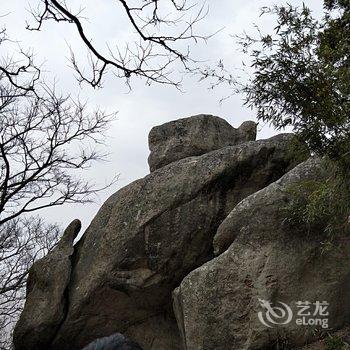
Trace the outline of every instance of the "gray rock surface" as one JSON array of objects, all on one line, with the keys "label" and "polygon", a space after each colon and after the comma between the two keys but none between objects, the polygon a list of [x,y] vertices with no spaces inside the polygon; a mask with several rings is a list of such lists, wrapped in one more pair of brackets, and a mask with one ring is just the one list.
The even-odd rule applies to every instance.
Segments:
[{"label": "gray rock surface", "polygon": [[[308,344],[301,348],[301,350],[323,350],[332,348],[334,350],[350,350],[350,326],[349,326],[335,332],[330,332],[325,335],[319,340],[315,342]],[[339,343],[343,343],[340,346]],[[332,344],[333,345],[329,345],[329,343]],[[335,343],[339,345],[335,345]]]},{"label": "gray rock surface", "polygon": [[175,120],[153,128],[149,135],[149,147],[151,152],[148,159],[151,172],[173,162],[191,156],[197,156],[228,146],[238,145],[244,142],[256,140],[256,123],[252,121],[246,121],[237,129],[233,127],[226,121],[216,116],[202,114],[196,116]]},{"label": "gray rock surface", "polygon": [[66,308],[66,301],[64,295],[70,279],[71,269],[71,257],[74,251],[73,242],[81,228],[81,224],[79,220],[74,220],[67,228],[58,244],[48,255],[34,263],[29,272],[27,284],[27,296],[25,306],[14,332],[14,344],[16,348],[30,350],[47,350],[50,344],[64,319]]},{"label": "gray rock surface", "polygon": [[[173,293],[175,311],[185,350],[210,350],[294,348],[314,339],[318,333],[314,332],[313,327],[297,325],[295,320],[297,311],[296,301],[308,301],[312,303],[325,301],[329,303],[329,328],[340,329],[350,322],[350,245],[346,237],[339,237],[336,248],[325,251],[321,249],[325,238],[322,232],[306,232],[300,227],[295,227],[286,221],[284,208],[291,198],[290,185],[309,179],[317,179],[325,175],[318,159],[311,159],[296,167],[280,179],[267,187],[243,199],[231,212],[220,226],[214,240],[215,253],[220,255],[190,273]],[[279,307],[281,301],[290,306],[295,315],[290,323],[277,325],[267,322],[265,310],[261,307],[260,300],[268,301]],[[258,319],[258,312],[263,312],[262,316],[271,328],[265,326]]]},{"label": "gray rock surface", "polygon": [[[295,164],[288,155],[289,145],[294,138],[292,134],[282,134],[267,140],[249,142],[236,146],[225,147],[197,157],[188,157],[158,170],[118,191],[106,201],[75,248],[72,271],[68,289],[65,280],[55,278],[49,282],[62,292],[67,306],[66,314],[50,346],[50,350],[79,350],[95,339],[118,332],[122,333],[137,342],[146,350],[176,350],[181,348],[180,336],[172,308],[171,292],[189,272],[213,258],[212,240],[220,224],[239,201],[277,179]],[[30,302],[22,317],[27,318],[36,306]],[[17,338],[16,350],[27,349]],[[50,319],[50,315],[41,315],[43,319]]]}]

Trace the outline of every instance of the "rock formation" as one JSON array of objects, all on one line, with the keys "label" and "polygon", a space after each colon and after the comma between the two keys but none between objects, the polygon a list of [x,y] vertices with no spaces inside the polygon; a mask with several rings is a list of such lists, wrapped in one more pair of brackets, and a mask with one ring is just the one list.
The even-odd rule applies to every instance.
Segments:
[{"label": "rock formation", "polygon": [[288,189],[293,184],[322,177],[322,169],[318,160],[310,159],[289,172],[277,181],[241,201],[221,224],[214,239],[214,250],[218,256],[190,273],[174,292],[174,306],[186,350],[199,350],[206,344],[206,349],[224,350],[233,349],[264,349],[277,347],[278,342],[284,343],[284,348],[294,348],[315,340],[315,327],[301,326],[295,322],[295,308],[293,319],[288,323],[270,328],[262,323],[257,316],[261,308],[261,301],[283,302],[291,307],[300,301],[315,303],[325,301],[329,303],[327,320],[331,329],[338,329],[350,322],[350,244],[339,237],[341,244],[336,248],[325,252],[321,250],[321,243],[324,238],[324,232],[307,232],[286,222],[283,209],[290,200],[292,195]]},{"label": "rock formation", "polygon": [[58,244],[48,255],[34,263],[29,272],[27,283],[27,294],[25,307],[16,326],[14,334],[14,342],[16,348],[28,349],[45,350],[51,342],[65,317],[67,303],[65,292],[70,280],[71,268],[71,258],[74,251],[73,242],[80,230],[81,224],[79,220],[74,220],[67,228]]},{"label": "rock formation", "polygon": [[150,132],[149,137],[149,142],[150,154],[148,161],[151,172],[166,165],[181,159],[192,156],[198,156],[223,147],[237,145],[248,141],[252,141],[256,139],[256,123],[252,121],[245,122],[237,129],[233,127],[226,121],[218,117],[207,115],[198,115],[190,118],[186,118],[175,120],[153,128]]},{"label": "rock formation", "polygon": [[[349,262],[345,256],[339,260],[339,265],[330,262],[331,257],[317,257],[319,237],[305,237],[292,227],[284,228],[278,209],[288,197],[282,190],[288,183],[316,175],[319,167],[311,161],[294,168],[302,159],[296,160],[290,152],[291,144],[295,148],[295,137],[291,134],[282,134],[266,140],[255,141],[256,127],[255,122],[245,122],[237,130],[220,118],[207,115],[201,115],[168,123],[153,129],[150,134],[150,174],[118,191],[105,202],[72,252],[71,239],[69,253],[53,263],[51,255],[34,265],[33,269],[52,271],[52,276],[45,274],[40,278],[30,278],[26,306],[17,325],[14,339],[16,350],[79,350],[96,339],[119,332],[140,344],[144,350],[212,350],[251,349],[269,345],[279,334],[264,330],[253,317],[258,307],[255,296],[272,300],[292,301],[297,297],[321,297],[331,302],[335,297],[346,299],[349,275],[341,266]],[[334,325],[338,328],[346,324],[350,313],[347,308],[344,313],[334,309]],[[302,344],[305,338],[297,338],[295,330],[285,327],[287,335],[294,341]],[[306,292],[315,283],[320,283],[321,293]],[[322,281],[332,268],[337,270],[334,276]],[[34,334],[30,343],[22,341],[27,334]],[[320,266],[327,262],[327,268],[321,271]],[[64,271],[59,279],[56,271]],[[175,318],[173,308],[172,293],[174,297]],[[330,285],[337,289],[331,292]],[[308,261],[316,264],[308,266]]]}]

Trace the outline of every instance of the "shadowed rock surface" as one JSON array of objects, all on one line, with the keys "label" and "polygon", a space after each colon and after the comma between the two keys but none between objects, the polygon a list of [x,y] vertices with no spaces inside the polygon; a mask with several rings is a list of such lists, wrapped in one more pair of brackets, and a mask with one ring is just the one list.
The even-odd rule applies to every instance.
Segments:
[{"label": "shadowed rock surface", "polygon": [[257,129],[254,121],[246,121],[237,129],[233,127],[226,121],[218,117],[202,114],[196,116],[175,120],[153,128],[149,135],[149,147],[151,152],[148,159],[150,170],[153,171],[173,162],[191,156],[197,156],[228,146],[237,145],[249,141],[255,141]]},{"label": "shadowed rock surface", "polygon": [[14,332],[14,344],[16,348],[30,350],[47,350],[65,316],[67,304],[66,303],[65,293],[70,279],[71,271],[71,257],[74,251],[73,242],[81,228],[81,224],[79,220],[74,220],[67,228],[58,244],[48,255],[34,263],[29,272],[27,284],[27,296],[25,306]]},{"label": "shadowed rock surface", "polygon": [[[174,292],[174,308],[183,339],[184,349],[189,350],[270,349],[284,348],[291,349],[302,345],[320,335],[311,328],[295,324],[296,305],[297,301],[321,302],[325,301],[329,303],[329,329],[339,329],[350,323],[350,245],[345,234],[339,238],[338,246],[331,250],[323,251],[321,242],[325,239],[323,232],[307,232],[286,222],[283,209],[290,200],[292,195],[288,189],[293,184],[310,179],[319,179],[324,175],[318,159],[310,159],[289,172],[278,181],[242,200],[232,211],[220,226],[214,240],[215,253],[220,255],[189,274]],[[286,324],[264,326],[258,319],[258,314],[262,309],[258,299],[276,303],[283,302],[290,306],[294,312],[294,318]]]}]

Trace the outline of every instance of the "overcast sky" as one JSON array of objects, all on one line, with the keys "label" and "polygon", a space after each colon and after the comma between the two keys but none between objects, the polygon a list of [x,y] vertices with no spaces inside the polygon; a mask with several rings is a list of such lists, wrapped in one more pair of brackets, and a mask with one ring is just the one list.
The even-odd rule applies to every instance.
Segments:
[{"label": "overcast sky", "polygon": [[[25,30],[25,22],[32,19],[27,9],[38,3],[38,0],[1,0],[0,15],[9,14],[0,19],[6,26],[11,39],[19,40],[23,48],[33,48],[38,62],[43,62],[48,79],[56,79],[58,87],[62,90],[88,99],[91,106],[100,106],[109,111],[118,111],[117,119],[111,126],[107,140],[107,150],[110,154],[108,163],[98,163],[85,175],[102,185],[116,174],[120,174],[118,182],[97,198],[96,203],[82,206],[73,205],[49,209],[43,213],[47,220],[57,222],[65,226],[74,218],[81,219],[85,228],[87,226],[105,199],[119,188],[138,178],[145,176],[149,172],[147,158],[149,153],[147,139],[149,131],[152,127],[168,121],[201,113],[217,115],[224,118],[234,126],[239,126],[242,121],[255,118],[254,113],[242,106],[242,96],[235,96],[220,104],[220,98],[230,94],[228,87],[222,87],[214,91],[210,90],[207,83],[199,83],[197,78],[186,77],[183,82],[183,93],[173,88],[158,85],[146,86],[143,81],[134,80],[131,93],[122,81],[110,75],[106,77],[103,89],[95,90],[87,86],[80,87],[74,78],[73,71],[69,67],[67,58],[69,54],[68,45],[72,46],[78,54],[85,55],[85,50],[79,40],[74,25],[47,23],[41,32],[29,32]],[[209,34],[224,28],[206,44],[200,43],[192,48],[193,56],[212,64],[223,58],[226,68],[235,68],[244,58],[230,35],[241,33],[244,29],[252,30],[252,23],[260,23],[264,29],[272,26],[266,19],[259,19],[260,8],[274,3],[281,4],[285,1],[255,0],[207,0],[210,12],[197,28],[198,32]],[[69,6],[78,7],[80,3],[84,4],[85,25],[91,38],[102,47],[106,43],[112,45],[128,38],[129,30],[124,14],[116,5],[115,0],[65,0]],[[305,3],[319,15],[322,9],[322,0],[306,0]],[[264,138],[273,135],[274,131],[267,126],[259,128],[258,138]],[[291,5],[302,5],[302,0],[288,0]]]}]

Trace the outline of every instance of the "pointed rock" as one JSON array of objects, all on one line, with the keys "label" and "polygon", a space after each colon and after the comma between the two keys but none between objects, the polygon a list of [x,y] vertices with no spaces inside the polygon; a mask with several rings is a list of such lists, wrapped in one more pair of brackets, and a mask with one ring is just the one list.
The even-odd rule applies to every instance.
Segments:
[{"label": "pointed rock", "polygon": [[27,296],[24,309],[14,331],[14,344],[16,350],[47,350],[58,330],[61,323],[64,319],[66,310],[66,297],[65,293],[70,279],[71,271],[71,257],[74,251],[73,242],[81,228],[81,224],[79,220],[74,220],[67,228],[57,246],[47,255],[43,258],[35,262],[29,271],[27,283]]}]

